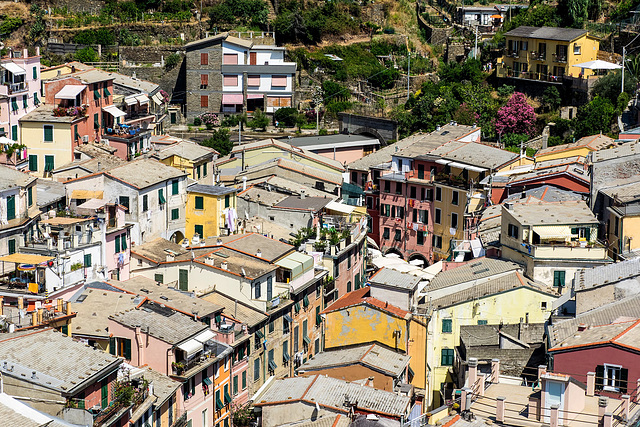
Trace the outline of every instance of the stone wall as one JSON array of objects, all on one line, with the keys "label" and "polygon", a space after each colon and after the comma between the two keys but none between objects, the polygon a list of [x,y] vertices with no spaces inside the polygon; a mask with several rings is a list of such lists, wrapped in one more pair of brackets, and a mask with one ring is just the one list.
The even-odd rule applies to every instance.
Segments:
[{"label": "stone wall", "polygon": [[447,27],[443,28],[431,26],[427,22],[421,15],[419,11],[418,11],[417,15],[419,27],[425,30],[425,36],[427,40],[430,44],[439,44],[444,45],[453,32],[453,27]]},{"label": "stone wall", "polygon": [[[222,100],[222,75],[221,71],[222,61],[222,48],[221,43],[213,46],[209,46],[186,53],[186,104],[187,120],[191,121],[193,117],[207,111],[218,111]],[[206,90],[200,89],[200,73],[205,72],[209,73],[208,87]],[[200,65],[201,53],[208,53],[208,65]],[[201,107],[201,96],[208,95],[208,107]]]}]

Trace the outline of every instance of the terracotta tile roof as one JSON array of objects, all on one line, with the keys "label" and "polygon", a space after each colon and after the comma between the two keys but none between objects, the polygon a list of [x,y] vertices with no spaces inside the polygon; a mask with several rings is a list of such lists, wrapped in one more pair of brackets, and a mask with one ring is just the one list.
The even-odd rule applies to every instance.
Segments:
[{"label": "terracotta tile roof", "polygon": [[345,308],[365,304],[378,308],[398,317],[403,318],[409,314],[409,312],[372,297],[368,296],[370,290],[368,286],[346,294],[337,300],[323,311],[323,314],[336,311]]}]

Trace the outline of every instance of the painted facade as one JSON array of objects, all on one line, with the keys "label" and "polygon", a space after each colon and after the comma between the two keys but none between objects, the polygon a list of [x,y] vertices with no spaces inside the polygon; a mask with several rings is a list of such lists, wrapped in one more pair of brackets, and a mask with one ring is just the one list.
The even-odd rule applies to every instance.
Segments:
[{"label": "painted facade", "polygon": [[226,219],[227,215],[224,213],[231,209],[237,209],[236,189],[231,187],[221,187],[197,184],[187,188],[185,237],[191,242],[195,234],[198,234],[200,240],[220,236],[223,231],[227,234],[231,234]]}]

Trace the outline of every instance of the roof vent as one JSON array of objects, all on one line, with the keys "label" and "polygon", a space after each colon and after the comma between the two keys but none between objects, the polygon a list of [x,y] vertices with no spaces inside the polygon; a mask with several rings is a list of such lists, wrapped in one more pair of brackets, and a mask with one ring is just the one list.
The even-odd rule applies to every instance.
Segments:
[{"label": "roof vent", "polygon": [[262,257],[262,253],[260,249],[258,249],[256,253],[256,257]]},{"label": "roof vent", "polygon": [[37,374],[36,376],[36,371],[32,371],[31,379],[38,379]]},{"label": "roof vent", "polygon": [[587,329],[587,325],[584,323],[580,323],[578,326],[578,331],[583,331]]},{"label": "roof vent", "polygon": [[221,268],[224,270],[228,270],[228,263],[226,262],[222,262],[221,264]]},{"label": "roof vent", "polygon": [[222,245],[222,241],[219,237],[217,240],[217,245]]}]

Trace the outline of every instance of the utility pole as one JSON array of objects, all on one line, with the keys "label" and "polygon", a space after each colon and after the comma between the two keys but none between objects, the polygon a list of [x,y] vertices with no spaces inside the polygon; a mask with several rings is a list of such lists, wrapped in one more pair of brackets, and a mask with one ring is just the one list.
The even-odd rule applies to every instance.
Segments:
[{"label": "utility pole", "polygon": [[624,91],[624,78],[625,64],[626,46],[624,46],[623,49],[622,68],[621,90],[621,93],[625,92]]},{"label": "utility pole", "polygon": [[407,100],[409,99],[410,93],[410,53],[411,53],[409,49],[408,52],[408,63],[407,82]]},{"label": "utility pole", "polygon": [[478,53],[477,55],[478,49],[478,25],[476,25],[475,30],[475,40],[474,55],[474,59],[477,59]]}]

